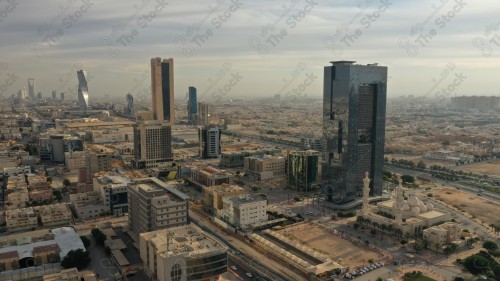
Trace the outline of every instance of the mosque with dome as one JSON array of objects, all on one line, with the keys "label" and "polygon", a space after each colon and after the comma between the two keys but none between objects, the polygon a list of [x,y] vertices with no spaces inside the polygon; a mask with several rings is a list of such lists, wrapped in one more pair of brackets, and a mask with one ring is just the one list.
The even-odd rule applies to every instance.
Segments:
[{"label": "mosque with dome", "polygon": [[363,204],[362,209],[357,211],[358,221],[368,226],[378,229],[387,233],[394,234],[403,237],[423,236],[424,230],[443,223],[450,221],[451,217],[450,213],[440,211],[436,210],[431,203],[424,204],[416,195],[410,194],[406,198],[402,185],[401,179],[399,179],[399,183],[394,192],[393,199],[379,203],[375,206],[369,204],[369,181],[367,172],[364,179],[363,198]]}]

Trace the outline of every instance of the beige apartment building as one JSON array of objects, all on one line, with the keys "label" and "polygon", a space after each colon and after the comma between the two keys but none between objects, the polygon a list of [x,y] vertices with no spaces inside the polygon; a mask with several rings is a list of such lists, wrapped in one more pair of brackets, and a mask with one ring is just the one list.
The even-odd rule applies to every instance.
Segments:
[{"label": "beige apartment building", "polygon": [[65,155],[65,164],[67,169],[71,172],[77,172],[81,169],[86,169],[87,162],[86,161],[87,157],[87,153],[84,151],[78,151],[74,152],[66,152]]},{"label": "beige apartment building", "polygon": [[192,184],[201,191],[205,187],[224,184],[224,183],[228,184],[231,177],[226,171],[222,170],[210,166],[206,166],[208,167],[193,169],[191,171],[191,177],[190,179]]},{"label": "beige apartment building", "polygon": [[194,224],[189,225],[143,233],[139,236],[140,256],[144,264],[144,269],[149,278],[153,280],[164,281],[173,281],[209,280],[211,281],[220,280],[220,275],[227,271],[227,247],[222,242],[208,234]]},{"label": "beige apartment building", "polygon": [[72,206],[76,212],[79,218],[85,219],[90,218],[98,217],[101,215],[109,213],[109,207],[103,201],[100,192],[96,191],[87,192],[72,194],[70,194],[70,199]]},{"label": "beige apartment building", "polygon": [[213,215],[220,216],[220,212],[222,211],[223,207],[223,198],[227,196],[234,196],[239,195],[246,194],[245,189],[237,185],[232,185],[224,183],[220,185],[212,186],[204,188],[203,192],[204,196],[204,202],[211,210]]},{"label": "beige apartment building", "polygon": [[451,222],[447,222],[440,225],[434,226],[423,230],[423,237],[427,242],[427,246],[428,248],[440,251],[443,250],[443,247],[453,242],[459,242],[456,244],[461,244],[462,240],[460,240],[461,226],[459,223]]},{"label": "beige apartment building", "polygon": [[5,211],[6,221],[6,226],[8,231],[11,232],[26,230],[31,230],[37,227],[38,223],[36,214],[34,208],[31,207],[27,208],[22,208],[11,210]]},{"label": "beige apartment building", "polygon": [[137,236],[141,233],[164,228],[169,228],[184,225],[188,223],[188,215],[189,197],[173,187],[163,182],[156,178],[150,178],[136,179],[128,184],[128,213],[129,227]]},{"label": "beige apartment building", "polygon": [[69,225],[72,221],[72,214],[68,204],[59,203],[55,204],[35,207],[35,208],[38,213],[41,222],[44,227],[53,226],[58,226]]},{"label": "beige apartment building", "polygon": [[286,162],[284,157],[267,155],[255,155],[257,156],[246,157],[244,160],[244,168],[245,172],[251,174],[249,175],[255,176],[260,180],[265,180],[274,178],[279,177],[285,177],[286,167]]}]

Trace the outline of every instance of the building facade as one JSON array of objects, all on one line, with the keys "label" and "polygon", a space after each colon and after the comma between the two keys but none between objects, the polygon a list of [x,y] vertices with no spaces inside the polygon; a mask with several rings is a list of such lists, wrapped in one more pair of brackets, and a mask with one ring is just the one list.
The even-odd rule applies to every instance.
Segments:
[{"label": "building facade", "polygon": [[77,73],[78,83],[79,81],[78,88],[78,105],[83,109],[87,109],[89,106],[89,100],[88,102],[89,97],[88,93],[87,76],[87,72],[83,70],[78,70]]},{"label": "building facade", "polygon": [[267,220],[266,205],[267,207],[267,200],[255,195],[246,194],[246,195],[229,196],[223,197],[223,202],[222,219],[234,226],[238,228],[247,228],[254,224],[258,224]]},{"label": "building facade", "polygon": [[223,202],[223,198],[229,196],[233,196],[246,194],[246,190],[238,185],[222,184],[220,185],[212,186],[204,188],[203,191],[204,198],[204,202],[209,208],[212,214],[219,217],[224,206]]},{"label": "building facade", "polygon": [[317,189],[319,183],[318,178],[319,156],[319,152],[311,150],[306,151],[294,151],[289,153],[287,157],[287,170],[288,188],[298,191],[303,191],[308,192]]},{"label": "building facade", "polygon": [[209,124],[208,120],[209,114],[209,106],[208,104],[203,102],[199,102],[198,105],[198,125],[202,126],[206,126]]},{"label": "building facade", "polygon": [[134,167],[138,169],[157,167],[160,167],[167,164],[173,160],[172,147],[171,143],[172,139],[171,131],[171,127],[167,122],[151,120],[149,121],[139,121],[134,127],[134,151],[135,155],[134,160]]},{"label": "building facade", "polygon": [[128,216],[129,228],[137,235],[144,232],[184,225],[188,223],[188,215],[189,197],[181,192],[156,178],[135,179],[128,184]]},{"label": "building facade", "polygon": [[259,181],[260,180],[265,180],[274,178],[279,177],[284,177],[286,174],[286,160],[284,157],[267,155],[258,155],[244,158],[244,168],[245,172],[257,177]]},{"label": "building facade", "polygon": [[208,126],[204,127],[198,127],[199,145],[199,152],[200,158],[206,159],[215,158],[219,157],[221,153],[221,147],[220,143],[221,139],[221,132],[218,126]]},{"label": "building facade", "polygon": [[196,125],[198,122],[197,117],[198,119],[197,96],[197,89],[194,87],[189,86],[188,91],[188,102],[187,106],[188,116],[188,120],[190,125]]},{"label": "building facade", "polygon": [[227,247],[220,241],[214,237],[208,234],[195,225],[191,224],[168,229],[160,230],[151,232],[141,233],[139,237],[140,255],[144,265],[144,270],[150,279],[161,281],[193,281],[204,280],[211,281],[220,280],[220,275],[226,272],[228,264],[227,251]]},{"label": "building facade", "polygon": [[376,64],[358,65],[353,61],[333,61],[331,66],[324,67],[323,125],[323,131],[326,143],[322,161],[322,182],[332,187],[328,192],[328,200],[333,200],[332,195],[335,194],[345,201],[361,196],[363,174],[368,171],[371,178],[371,195],[382,195],[382,176],[384,161],[385,122],[386,108],[387,84],[387,68]]},{"label": "building facade", "polygon": [[151,68],[152,96],[153,120],[166,121],[168,124],[173,125],[175,121],[174,120],[175,113],[174,108],[174,75],[173,60],[172,58],[164,59],[158,58],[151,58]]}]

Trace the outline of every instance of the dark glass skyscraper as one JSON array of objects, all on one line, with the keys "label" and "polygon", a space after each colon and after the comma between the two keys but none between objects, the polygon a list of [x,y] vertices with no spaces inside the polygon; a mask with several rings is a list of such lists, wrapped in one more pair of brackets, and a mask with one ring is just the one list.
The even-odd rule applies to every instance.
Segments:
[{"label": "dark glass skyscraper", "polygon": [[162,121],[166,121],[173,125],[174,123],[174,79],[173,58],[163,59],[158,57],[151,59],[151,68],[152,90],[152,98],[153,116],[154,120]]},{"label": "dark glass skyscraper", "polygon": [[323,129],[326,142],[322,168],[322,182],[327,188],[328,200],[338,202],[347,201],[362,195],[364,173],[369,171],[370,181],[370,195],[375,196],[382,195],[382,177],[384,161],[385,122],[386,108],[387,84],[387,68],[376,64],[358,65],[351,61],[333,61],[331,66],[324,67]]},{"label": "dark glass skyscraper", "polygon": [[188,112],[188,119],[190,124],[193,125],[198,122],[197,121],[197,91],[195,87],[189,87],[188,96],[189,96],[187,108]]}]

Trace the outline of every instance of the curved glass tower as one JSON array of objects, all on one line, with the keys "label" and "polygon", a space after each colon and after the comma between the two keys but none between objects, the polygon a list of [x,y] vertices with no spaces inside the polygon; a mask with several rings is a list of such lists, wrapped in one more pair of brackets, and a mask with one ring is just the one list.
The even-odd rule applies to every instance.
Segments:
[{"label": "curved glass tower", "polygon": [[88,95],[87,76],[87,72],[83,70],[78,70],[77,72],[78,82],[79,80],[78,89],[78,102],[79,106],[85,109],[87,109],[89,104],[88,103]]}]

